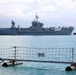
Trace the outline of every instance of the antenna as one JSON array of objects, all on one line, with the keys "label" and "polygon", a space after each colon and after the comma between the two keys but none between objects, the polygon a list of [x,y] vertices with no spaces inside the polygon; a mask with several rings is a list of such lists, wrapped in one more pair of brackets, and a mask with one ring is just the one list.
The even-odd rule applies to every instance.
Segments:
[{"label": "antenna", "polygon": [[72,0],[72,1],[76,1],[76,0]]},{"label": "antenna", "polygon": [[37,14],[38,13],[35,13],[35,17],[37,22],[38,22],[38,18],[39,18]]}]

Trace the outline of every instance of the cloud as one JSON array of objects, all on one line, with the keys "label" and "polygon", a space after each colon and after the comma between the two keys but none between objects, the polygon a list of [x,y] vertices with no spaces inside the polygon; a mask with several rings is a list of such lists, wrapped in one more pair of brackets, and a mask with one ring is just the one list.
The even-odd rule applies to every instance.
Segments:
[{"label": "cloud", "polygon": [[52,3],[54,0],[37,0],[38,3],[42,5],[44,5]]},{"label": "cloud", "polygon": [[0,16],[15,17],[19,19],[20,17],[20,19],[25,18],[27,19],[27,17],[30,18],[35,15],[35,11],[36,12],[41,16],[43,17],[43,20],[45,16],[45,20],[47,18],[49,18],[49,20],[59,19],[61,22],[61,18],[63,20],[70,20],[70,22],[72,18],[74,22],[76,18],[74,17],[76,14],[76,1],[75,0],[71,1],[73,0],[0,0]]},{"label": "cloud", "polygon": [[33,0],[0,0],[0,15],[3,16],[1,15],[5,16],[3,15],[8,16],[15,17],[18,16],[16,17],[20,16],[18,17],[24,17],[25,16],[24,11],[25,11],[29,10],[27,9],[30,8],[30,4],[35,1]]},{"label": "cloud", "polygon": [[[59,18],[60,17],[66,17],[70,15],[75,14],[76,10],[76,2],[74,2],[71,0],[37,0],[37,5],[36,3],[32,11],[31,9],[31,12],[28,12],[28,15],[32,14],[31,15],[35,13],[36,12],[40,13],[41,15],[45,15],[46,17],[47,14],[51,15],[51,13],[53,17],[54,16],[55,18],[55,16]],[[38,8],[34,8],[37,6],[38,6]]]},{"label": "cloud", "polygon": [[45,15],[48,14],[49,11],[50,13],[53,12],[54,12],[54,13],[59,11],[59,13],[62,12],[62,8],[64,12],[69,11],[69,13],[72,13],[76,11],[76,7],[75,9],[76,5],[76,4],[75,0],[74,2],[71,0],[0,0],[0,13],[5,15],[12,16],[24,16],[26,14],[30,15],[28,14],[34,14],[36,12],[40,12],[38,13],[44,14],[45,12]]},{"label": "cloud", "polygon": [[6,16],[23,16],[23,11],[29,7],[21,4],[5,4],[7,5],[3,4],[1,5],[0,6],[0,14],[2,14]]},{"label": "cloud", "polygon": [[36,0],[0,0],[0,3],[31,3]]},{"label": "cloud", "polygon": [[66,9],[69,10],[76,10],[76,2],[71,0],[37,0],[37,1],[39,4],[47,6],[48,5],[52,5],[56,7],[57,9],[61,7],[65,9],[66,11]]}]

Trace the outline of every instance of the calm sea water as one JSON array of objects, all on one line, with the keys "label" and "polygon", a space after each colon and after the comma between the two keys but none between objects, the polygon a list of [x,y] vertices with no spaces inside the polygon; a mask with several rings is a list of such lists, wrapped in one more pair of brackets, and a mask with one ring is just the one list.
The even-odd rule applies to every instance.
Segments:
[{"label": "calm sea water", "polygon": [[[57,48],[75,48],[76,50],[76,36],[57,36],[53,35],[55,36],[0,36],[0,45],[1,49],[3,47],[11,47],[16,46],[29,47],[44,48],[52,48],[50,47]],[[76,70],[70,72],[66,72],[65,69],[69,64],[60,64],[44,63],[38,63],[30,62],[32,63],[28,62],[23,62],[23,65],[21,65],[10,67],[5,67],[7,68],[0,66],[0,75],[76,75]]]}]

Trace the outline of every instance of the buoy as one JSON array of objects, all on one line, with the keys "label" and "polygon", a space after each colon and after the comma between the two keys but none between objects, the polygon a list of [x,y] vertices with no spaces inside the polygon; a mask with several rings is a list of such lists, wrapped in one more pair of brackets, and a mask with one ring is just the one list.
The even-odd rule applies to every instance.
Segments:
[{"label": "buoy", "polygon": [[2,66],[7,67],[8,66],[7,63],[3,63]]},{"label": "buoy", "polygon": [[74,64],[70,64],[72,65],[65,68],[67,69],[64,70],[69,71],[71,71],[76,69],[76,63],[72,63]]},{"label": "buoy", "polygon": [[74,66],[68,66],[68,68],[67,66],[65,70],[67,71],[71,71],[76,69],[76,67]]}]

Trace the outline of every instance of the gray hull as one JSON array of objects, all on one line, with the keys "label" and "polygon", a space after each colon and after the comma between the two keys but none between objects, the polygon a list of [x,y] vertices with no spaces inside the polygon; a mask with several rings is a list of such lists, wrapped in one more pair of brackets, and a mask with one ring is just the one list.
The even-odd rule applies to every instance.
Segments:
[{"label": "gray hull", "polygon": [[66,29],[62,29],[59,31],[39,31],[41,32],[35,31],[19,31],[18,28],[12,28],[14,29],[10,28],[2,28],[4,29],[0,29],[0,35],[71,35],[73,30],[73,29],[68,28]]}]

